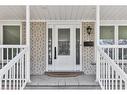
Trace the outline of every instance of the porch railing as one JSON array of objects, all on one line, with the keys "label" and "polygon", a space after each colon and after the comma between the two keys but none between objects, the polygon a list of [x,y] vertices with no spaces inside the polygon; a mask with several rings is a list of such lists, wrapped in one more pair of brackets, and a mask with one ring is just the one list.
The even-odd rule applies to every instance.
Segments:
[{"label": "porch railing", "polygon": [[[1,47],[3,52],[6,47],[7,51],[7,55],[5,56],[6,58],[6,65],[2,65],[4,66],[0,69],[0,89],[23,89],[25,86],[27,82],[26,73],[27,69],[26,71],[27,67],[26,69],[26,46],[22,46],[18,45],[20,46],[0,46],[0,49]],[[13,56],[14,52],[11,53],[11,55],[12,55],[10,59],[9,58],[8,56],[9,52],[8,53],[9,49],[12,51],[15,49],[16,54],[14,55]],[[3,59],[5,60],[3,57],[2,62],[3,62],[2,64],[4,63]],[[4,56],[3,53],[2,56]]]},{"label": "porch railing", "polygon": [[2,69],[5,65],[9,63],[10,61],[11,60],[17,55],[24,49],[27,47],[24,45],[0,45],[0,69]]},{"label": "porch railing", "polygon": [[[110,52],[111,51],[109,51],[111,47],[98,47],[98,51],[99,55],[98,54],[99,60],[99,80],[98,78],[99,82],[99,83],[102,89],[110,90],[113,89],[111,90],[117,89],[115,90],[122,89],[127,89],[127,74],[118,66],[120,65],[117,65],[115,61],[117,61],[116,58],[113,58],[118,56],[118,53],[115,52],[119,49],[118,47],[113,47],[113,51],[115,48],[114,55],[113,52],[111,57]],[[104,48],[108,48],[107,52],[105,51],[106,49]],[[124,48],[125,47],[120,47],[120,48]]]},{"label": "porch railing", "polygon": [[100,46],[105,53],[113,60],[114,60],[117,65],[126,73],[127,73],[127,46],[125,45],[111,45],[107,46]]}]

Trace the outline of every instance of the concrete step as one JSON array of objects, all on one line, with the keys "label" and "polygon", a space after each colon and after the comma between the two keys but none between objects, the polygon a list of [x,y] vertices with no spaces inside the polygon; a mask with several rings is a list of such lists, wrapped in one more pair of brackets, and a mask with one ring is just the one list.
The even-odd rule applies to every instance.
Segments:
[{"label": "concrete step", "polygon": [[100,90],[101,89],[99,85],[53,85],[55,86],[51,85],[26,85],[25,90],[32,90],[30,89],[35,90],[48,89],[56,89],[65,90],[63,89],[68,90],[66,89],[70,90],[68,89],[74,89],[81,90],[79,89],[86,90]]},{"label": "concrete step", "polygon": [[94,75],[87,75],[81,74],[83,75],[80,75],[76,77],[52,77],[45,75],[37,76],[39,75],[35,76],[31,76],[31,81],[29,84],[28,82],[25,89],[36,89],[34,90],[41,89],[85,89],[89,90],[89,89],[93,90],[96,89],[100,89],[99,82],[98,84],[95,80],[96,76]]}]

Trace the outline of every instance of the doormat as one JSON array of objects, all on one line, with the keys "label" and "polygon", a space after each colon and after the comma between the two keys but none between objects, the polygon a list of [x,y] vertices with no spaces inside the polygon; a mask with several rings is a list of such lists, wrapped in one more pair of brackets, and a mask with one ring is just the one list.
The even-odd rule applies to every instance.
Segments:
[{"label": "doormat", "polygon": [[46,75],[53,77],[76,77],[84,73],[82,72],[45,72]]}]

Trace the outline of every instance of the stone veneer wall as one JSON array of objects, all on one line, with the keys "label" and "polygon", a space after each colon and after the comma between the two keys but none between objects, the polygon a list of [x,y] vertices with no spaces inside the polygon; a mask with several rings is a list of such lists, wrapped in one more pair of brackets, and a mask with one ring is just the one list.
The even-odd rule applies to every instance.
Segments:
[{"label": "stone veneer wall", "polygon": [[[94,54],[95,50],[94,49],[96,48],[92,47],[84,47],[83,45],[83,70],[85,74],[95,74],[96,72],[96,66],[94,62],[94,56],[95,52]],[[95,37],[95,23],[93,22],[83,22],[82,25],[82,32],[83,36],[82,34],[83,39],[83,43],[85,41],[94,41]],[[88,35],[90,34],[88,34],[86,29],[88,28],[86,27],[90,25],[92,28],[92,34]]]},{"label": "stone veneer wall", "polygon": [[[32,54],[30,56],[31,60],[30,58],[31,63],[29,64],[31,64],[30,71],[32,75],[42,75],[44,72],[46,68],[46,22],[31,22],[30,25],[30,41],[31,49],[30,53]],[[22,44],[25,44],[26,38],[25,39],[26,31],[25,33],[26,26],[25,28],[25,24],[23,21],[22,25],[22,29],[23,33],[22,32],[23,39]]]}]

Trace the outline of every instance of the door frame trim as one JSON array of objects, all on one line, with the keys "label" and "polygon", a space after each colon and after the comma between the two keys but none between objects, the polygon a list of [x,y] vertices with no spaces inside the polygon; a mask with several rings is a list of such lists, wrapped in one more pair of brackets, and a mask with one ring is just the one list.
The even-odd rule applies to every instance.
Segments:
[{"label": "door frame trim", "polygon": [[[63,20],[59,21],[55,20],[57,21],[47,21],[46,26],[46,70],[48,73],[50,66],[48,64],[48,28],[53,28],[54,30],[54,26],[57,25],[74,25],[75,28],[80,28],[80,65],[78,66],[77,64],[76,68],[79,68],[79,72],[80,71],[84,70],[82,68],[82,63],[83,65],[82,61],[83,63],[82,58],[82,53],[83,49],[82,51],[83,44],[82,39],[82,21],[78,21],[80,20],[76,21],[77,20],[74,21],[75,20],[71,21]],[[53,60],[54,60],[54,59],[53,58]],[[53,64],[53,66],[54,66],[54,65]]]}]

